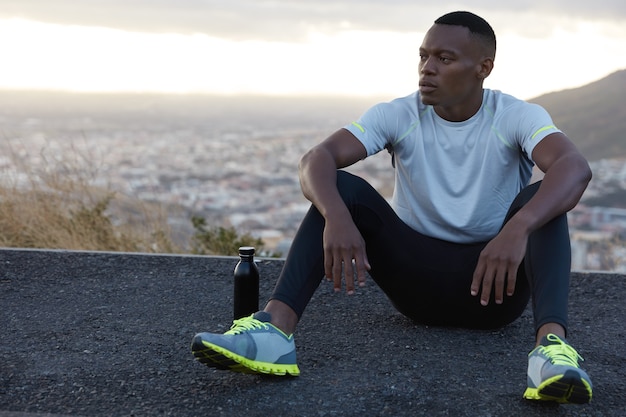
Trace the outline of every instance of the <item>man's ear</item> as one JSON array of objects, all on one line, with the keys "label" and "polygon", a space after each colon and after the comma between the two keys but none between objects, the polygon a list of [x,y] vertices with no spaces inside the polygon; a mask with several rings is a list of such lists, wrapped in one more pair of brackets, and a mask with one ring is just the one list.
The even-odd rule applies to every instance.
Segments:
[{"label": "man's ear", "polygon": [[480,64],[479,68],[478,69],[477,77],[481,79],[484,79],[488,77],[493,69],[494,63],[494,62],[493,58],[489,57],[484,57]]}]

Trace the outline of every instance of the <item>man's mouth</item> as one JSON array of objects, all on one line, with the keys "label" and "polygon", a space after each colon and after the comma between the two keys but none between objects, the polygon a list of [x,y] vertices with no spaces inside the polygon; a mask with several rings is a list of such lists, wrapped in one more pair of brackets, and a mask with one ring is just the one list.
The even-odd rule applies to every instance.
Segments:
[{"label": "man's mouth", "polygon": [[419,89],[420,93],[429,93],[434,91],[437,87],[435,84],[427,81],[420,81],[419,84]]}]

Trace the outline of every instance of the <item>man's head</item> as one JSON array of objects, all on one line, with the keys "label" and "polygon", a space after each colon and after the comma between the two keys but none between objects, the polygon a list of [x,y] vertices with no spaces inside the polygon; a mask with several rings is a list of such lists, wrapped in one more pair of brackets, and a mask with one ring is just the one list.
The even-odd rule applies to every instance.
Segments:
[{"label": "man's head", "polygon": [[475,37],[477,41],[483,44],[485,55],[489,56],[493,59],[495,59],[496,49],[496,38],[495,33],[489,23],[481,17],[466,11],[456,11],[444,15],[437,19],[434,23],[437,24],[455,26],[461,26],[467,28],[473,37]]},{"label": "man's head", "polygon": [[420,48],[419,81],[421,99],[424,103],[436,106],[436,110],[441,116],[454,120],[470,117],[477,111],[482,99],[482,84],[493,68],[496,44],[495,35],[490,25],[483,18],[468,12],[451,12],[439,18],[426,34]]}]

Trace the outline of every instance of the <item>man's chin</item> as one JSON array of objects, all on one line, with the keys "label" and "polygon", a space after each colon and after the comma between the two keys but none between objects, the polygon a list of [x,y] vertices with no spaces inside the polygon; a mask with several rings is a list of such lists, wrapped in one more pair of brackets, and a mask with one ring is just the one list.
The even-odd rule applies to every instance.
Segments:
[{"label": "man's chin", "polygon": [[426,105],[433,105],[433,106],[437,104],[437,100],[427,95],[420,95],[420,99],[423,104]]}]

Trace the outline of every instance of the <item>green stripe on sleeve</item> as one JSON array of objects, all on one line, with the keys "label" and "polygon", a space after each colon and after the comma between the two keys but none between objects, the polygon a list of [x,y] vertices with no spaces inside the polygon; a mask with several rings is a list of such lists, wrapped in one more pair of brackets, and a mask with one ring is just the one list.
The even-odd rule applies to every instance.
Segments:
[{"label": "green stripe on sleeve", "polygon": [[541,128],[534,133],[531,137],[531,139],[533,139],[539,134],[547,130],[553,129],[557,129],[556,126],[552,125],[548,126],[546,126]]},{"label": "green stripe on sleeve", "polygon": [[352,126],[353,125],[359,129],[362,133],[365,133],[365,129],[359,124],[356,122],[352,122]]}]

